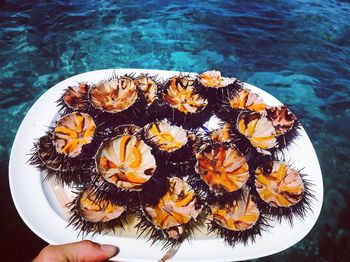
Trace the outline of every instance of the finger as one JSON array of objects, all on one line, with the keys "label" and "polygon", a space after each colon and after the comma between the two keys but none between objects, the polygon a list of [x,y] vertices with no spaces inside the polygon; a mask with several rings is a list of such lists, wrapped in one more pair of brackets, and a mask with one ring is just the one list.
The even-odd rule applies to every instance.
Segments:
[{"label": "finger", "polygon": [[103,261],[108,259],[119,253],[119,249],[117,247],[110,245],[101,245],[88,240],[84,240],[82,241],[68,244],[60,245],[50,245],[44,248],[33,262],[44,262],[48,261],[57,262],[94,262]]},{"label": "finger", "polygon": [[117,250],[115,246],[107,245],[102,245],[86,240],[74,243],[73,244],[63,245],[63,250],[69,259],[68,261],[77,262],[84,261],[101,261],[109,259],[115,255]]}]

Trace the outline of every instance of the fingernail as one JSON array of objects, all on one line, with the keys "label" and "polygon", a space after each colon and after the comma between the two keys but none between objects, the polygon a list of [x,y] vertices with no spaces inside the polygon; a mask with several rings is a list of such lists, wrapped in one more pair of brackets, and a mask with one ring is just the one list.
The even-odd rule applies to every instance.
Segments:
[{"label": "fingernail", "polygon": [[100,247],[101,250],[105,252],[110,254],[112,256],[113,254],[113,256],[118,254],[119,252],[119,248],[115,246],[111,245],[101,244]]}]

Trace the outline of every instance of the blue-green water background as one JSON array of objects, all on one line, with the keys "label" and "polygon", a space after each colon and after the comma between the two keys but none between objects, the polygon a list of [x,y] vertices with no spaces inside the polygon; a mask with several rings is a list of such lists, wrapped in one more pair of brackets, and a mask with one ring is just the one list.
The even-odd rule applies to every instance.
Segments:
[{"label": "blue-green water background", "polygon": [[[5,233],[1,237],[1,245],[12,258],[31,258],[44,244],[25,227],[14,210],[7,184],[7,168],[10,149],[19,124],[34,101],[49,88],[63,79],[82,72],[107,68],[137,68],[175,70],[199,72],[209,69],[216,69],[228,76],[234,76],[264,89],[291,107],[300,118],[316,149],[323,173],[325,192],[325,200],[320,218],[313,230],[303,241],[283,252],[262,260],[271,261],[289,260],[342,261],[350,257],[349,209],[350,201],[349,117],[350,113],[350,1],[317,0],[277,1],[208,1],[204,3],[197,1],[163,1],[159,0],[145,1],[47,1],[17,3],[13,1],[0,1],[0,111],[1,126],[0,133],[1,179],[1,205],[9,211],[2,222]],[[23,247],[22,256],[12,253],[10,248],[14,243]]]}]

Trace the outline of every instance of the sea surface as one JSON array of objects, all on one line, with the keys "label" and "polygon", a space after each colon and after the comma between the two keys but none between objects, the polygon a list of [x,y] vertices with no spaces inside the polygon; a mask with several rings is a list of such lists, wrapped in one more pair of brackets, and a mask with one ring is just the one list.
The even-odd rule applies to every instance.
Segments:
[{"label": "sea surface", "polygon": [[264,89],[289,106],[300,118],[315,147],[322,169],[325,191],[325,197],[321,215],[315,227],[304,240],[287,250],[260,260],[265,261],[344,261],[350,257],[350,117],[350,1],[319,0],[253,1],[177,1],[154,0],[146,1],[47,1],[0,1],[0,106],[1,206],[8,209],[1,226],[5,230],[1,237],[1,245],[9,254],[14,243],[23,247],[22,255],[11,253],[13,258],[31,259],[45,244],[26,228],[14,209],[8,188],[7,173],[8,160],[13,140],[23,117],[36,99],[52,86],[70,76],[88,71],[109,68],[140,68],[200,72],[210,69],[220,70],[223,75],[233,76]]}]

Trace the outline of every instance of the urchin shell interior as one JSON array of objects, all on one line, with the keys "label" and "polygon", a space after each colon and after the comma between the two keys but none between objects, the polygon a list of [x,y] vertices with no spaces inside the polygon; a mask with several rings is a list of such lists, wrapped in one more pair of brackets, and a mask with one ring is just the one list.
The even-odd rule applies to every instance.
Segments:
[{"label": "urchin shell interior", "polygon": [[297,117],[285,106],[277,106],[275,107],[271,107],[267,109],[267,116],[270,120],[275,128],[276,130],[277,135],[282,135],[289,131],[294,125],[297,120]]},{"label": "urchin shell interior", "polygon": [[53,142],[56,148],[57,152],[66,155],[70,157],[74,157],[78,156],[81,152],[84,145],[91,143],[96,129],[96,125],[94,121],[88,114],[76,112],[63,116],[58,122],[53,131],[54,137]]},{"label": "urchin shell interior", "polygon": [[238,116],[237,123],[237,127],[238,131],[248,139],[249,139],[250,143],[255,147],[262,153],[266,152],[266,150],[272,149],[276,147],[277,145],[276,133],[275,129],[270,121],[264,116],[258,113],[253,112],[249,113],[243,112]]},{"label": "urchin shell interior", "polygon": [[304,218],[307,213],[311,210],[312,201],[315,200],[311,188],[312,185],[306,180],[299,170],[292,168],[291,165],[284,161],[272,160],[264,163],[255,170],[254,184],[251,191],[258,197],[255,198],[261,210],[266,213],[279,220],[286,219],[292,225],[295,217]]},{"label": "urchin shell interior", "polygon": [[207,106],[208,102],[206,99],[199,94],[195,92],[194,84],[194,80],[189,77],[185,76],[184,77],[178,76],[180,77],[174,77],[168,81],[167,88],[163,92],[163,98],[165,102],[173,108],[181,112],[186,115],[189,114],[193,114],[197,113],[202,110]]},{"label": "urchin shell interior", "polygon": [[243,244],[247,244],[250,239],[253,243],[257,235],[261,235],[261,231],[265,229],[268,226],[266,217],[260,210],[248,188],[244,188],[240,197],[235,200],[228,201],[224,203],[219,204],[215,202],[210,203],[210,209],[208,218],[209,222],[209,232],[216,232],[219,236],[223,238],[225,242],[234,247],[236,243],[242,242]]},{"label": "urchin shell interior", "polygon": [[187,133],[184,128],[180,126],[174,125],[170,123],[166,119],[161,121],[149,124],[145,128],[145,136],[147,140],[161,150],[170,153],[175,151],[179,149],[185,145],[188,141],[187,137]]},{"label": "urchin shell interior", "polygon": [[93,188],[89,188],[83,192],[79,198],[78,204],[80,213],[82,217],[88,221],[93,222],[106,222],[117,218],[125,211],[126,207],[117,204],[107,199],[98,198]]},{"label": "urchin shell interior", "polygon": [[146,75],[141,75],[134,80],[135,84],[140,91],[141,89],[141,91],[147,102],[148,107],[149,106],[152,105],[155,100],[157,99],[158,87],[157,83],[150,77]]},{"label": "urchin shell interior", "polygon": [[138,94],[136,86],[133,80],[129,77],[123,76],[124,77],[111,78],[113,79],[103,81],[95,87],[90,89],[89,97],[92,104],[96,108],[106,112],[112,113],[116,113],[125,110],[135,103],[136,99],[137,101]]},{"label": "urchin shell interior", "polygon": [[76,86],[69,86],[65,92],[62,98],[66,106],[67,106],[71,109],[76,110],[83,110],[86,105],[86,98],[88,90],[88,86],[87,82],[83,82]]},{"label": "urchin shell interior", "polygon": [[241,188],[247,181],[249,177],[249,166],[246,157],[241,154],[236,148],[224,146],[219,144],[214,145],[210,145],[206,147],[200,152],[196,154],[197,162],[195,168],[196,172],[200,175],[203,181],[209,186],[210,190],[218,194],[221,194],[229,192],[233,192]]},{"label": "urchin shell interior", "polygon": [[300,175],[298,171],[290,168],[287,163],[278,161],[273,161],[270,166],[270,170],[267,170],[263,167],[258,167],[255,171],[255,186],[260,198],[268,204],[274,207],[289,207],[294,205],[298,203],[303,197],[305,190],[304,184]]},{"label": "urchin shell interior", "polygon": [[196,219],[200,211],[197,207],[196,202],[196,196],[194,191],[186,182],[179,178],[173,177],[168,180],[169,184],[168,190],[155,206],[149,205],[145,202],[145,212],[155,226],[161,229],[167,229],[181,225],[186,224],[192,219]]},{"label": "urchin shell interior", "polygon": [[198,200],[199,197],[189,184],[182,179],[175,177],[166,179],[169,186],[165,194],[156,202],[152,204],[147,202],[143,202],[143,212],[139,213],[140,221],[137,226],[141,236],[144,232],[154,244],[155,241],[164,241],[164,247],[175,246],[187,239],[191,238],[194,230],[203,225],[204,217],[202,212],[202,206]]},{"label": "urchin shell interior", "polygon": [[248,110],[258,112],[265,111],[267,106],[257,94],[247,89],[242,89],[241,91],[231,98],[230,97],[229,103],[232,109],[239,110]]},{"label": "urchin shell interior", "polygon": [[96,156],[96,167],[98,171],[106,181],[115,185],[123,189],[140,191],[144,183],[148,181],[153,174],[156,168],[156,161],[151,152],[151,148],[143,141],[135,136],[131,135],[123,135],[104,141],[100,147]]},{"label": "urchin shell interior", "polygon": [[212,71],[207,71],[202,73],[198,76],[198,80],[200,84],[201,84],[205,87],[209,88],[213,88],[217,89],[225,87],[229,85],[232,85],[236,80],[237,79],[233,78],[222,77],[220,72],[215,70],[210,70]]},{"label": "urchin shell interior", "polygon": [[212,204],[210,205],[212,220],[220,226],[227,229],[231,231],[244,231],[249,229],[253,227],[258,220],[260,215],[260,212],[256,203],[252,199],[251,195],[247,195],[246,198],[242,197],[237,199],[232,202],[227,203],[223,205],[217,204]]},{"label": "urchin shell interior", "polygon": [[97,233],[106,233],[110,231],[114,231],[119,228],[123,229],[128,220],[130,214],[127,210],[127,207],[109,199],[101,196],[97,193],[96,188],[89,187],[85,188],[82,188],[77,194],[76,198],[69,204],[70,208],[70,220],[69,224],[80,231],[84,235],[90,233],[96,234]]}]

